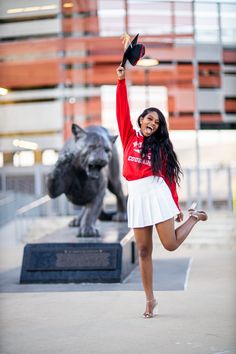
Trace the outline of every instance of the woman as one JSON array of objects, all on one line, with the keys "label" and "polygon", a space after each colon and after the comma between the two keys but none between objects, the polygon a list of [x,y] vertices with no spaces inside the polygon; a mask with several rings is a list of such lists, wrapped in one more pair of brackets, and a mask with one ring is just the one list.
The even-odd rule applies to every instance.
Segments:
[{"label": "woman", "polygon": [[181,169],[170,139],[165,119],[161,111],[156,108],[148,108],[138,117],[139,131],[134,130],[131,123],[130,114],[125,79],[125,70],[121,65],[117,69],[118,82],[117,87],[116,106],[118,125],[124,152],[123,174],[128,183],[128,226],[133,228],[135,236],[139,257],[139,263],[143,287],[146,295],[146,308],[143,315],[145,319],[153,317],[153,311],[157,303],[154,297],[153,288],[152,243],[152,233],[154,224],[161,242],[166,249],[170,251],[176,250],[186,238],[196,223],[201,220],[203,221],[207,220],[207,214],[203,211],[198,211],[193,208],[189,209],[189,218],[180,226],[176,230],[174,227],[174,219],[179,222],[183,221],[183,214],[179,207],[176,186],[180,182]]}]

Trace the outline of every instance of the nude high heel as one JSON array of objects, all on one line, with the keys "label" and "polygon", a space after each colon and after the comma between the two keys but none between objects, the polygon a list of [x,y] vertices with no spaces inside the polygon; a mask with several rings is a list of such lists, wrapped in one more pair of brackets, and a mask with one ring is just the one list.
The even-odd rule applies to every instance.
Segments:
[{"label": "nude high heel", "polygon": [[195,209],[197,205],[197,202],[193,202],[188,210],[190,216],[194,217],[195,218],[199,221],[201,220],[202,221],[206,221],[208,218],[208,216],[206,212],[202,210],[197,210]]},{"label": "nude high heel", "polygon": [[145,319],[154,317],[153,311],[154,309],[157,305],[158,304],[155,298],[154,299],[148,300],[147,299],[146,303],[153,303],[152,310],[151,312],[147,312],[145,311],[143,315],[143,319],[144,317]]}]

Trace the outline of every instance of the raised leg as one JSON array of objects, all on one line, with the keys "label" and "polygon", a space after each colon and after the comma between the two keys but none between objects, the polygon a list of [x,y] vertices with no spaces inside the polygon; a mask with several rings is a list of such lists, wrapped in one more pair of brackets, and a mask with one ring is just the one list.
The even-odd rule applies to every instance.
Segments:
[{"label": "raised leg", "polygon": [[202,214],[197,214],[203,212],[197,212],[197,210],[194,214],[190,214],[189,218],[181,225],[175,230],[174,227],[174,218],[172,218],[163,222],[156,224],[155,226],[162,244],[167,250],[172,251],[176,250],[183,242],[186,239],[197,222],[201,220],[205,221],[206,219],[204,215]]}]

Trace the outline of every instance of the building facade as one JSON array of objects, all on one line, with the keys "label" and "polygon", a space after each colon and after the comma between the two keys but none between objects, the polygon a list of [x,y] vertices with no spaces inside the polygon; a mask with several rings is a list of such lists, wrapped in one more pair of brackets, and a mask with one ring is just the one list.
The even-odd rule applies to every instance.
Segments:
[{"label": "building facade", "polygon": [[133,112],[142,111],[147,103],[154,106],[158,96],[162,99],[171,130],[218,129],[236,129],[236,4],[232,1],[195,1],[105,0],[6,0],[0,2],[0,87],[8,90],[7,94],[0,96],[0,138],[1,164],[5,166],[18,166],[42,164],[48,165],[55,161],[56,154],[71,133],[70,129],[72,122],[85,126],[92,124],[104,124],[116,130],[115,122],[114,89],[116,82],[116,68],[120,63],[123,51],[121,36],[125,31],[132,36],[140,33],[140,41],[146,46],[146,56],[159,60],[159,65],[146,68],[138,66],[128,69],[127,78],[133,89],[130,100]]}]

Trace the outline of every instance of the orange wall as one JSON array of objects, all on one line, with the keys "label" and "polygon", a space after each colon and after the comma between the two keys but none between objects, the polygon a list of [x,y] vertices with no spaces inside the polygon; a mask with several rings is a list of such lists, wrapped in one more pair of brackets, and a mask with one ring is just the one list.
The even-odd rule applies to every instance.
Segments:
[{"label": "orange wall", "polygon": [[44,86],[50,86],[59,84],[63,76],[62,71],[59,65],[59,59],[52,59],[48,60],[43,60],[39,62],[15,63],[0,63],[0,86],[10,88],[22,88]]},{"label": "orange wall", "polygon": [[[56,86],[62,83],[73,86],[78,84],[91,86],[114,85],[117,79],[115,70],[121,61],[123,49],[120,37],[97,37],[90,36],[81,38],[60,38],[23,40],[14,42],[4,42],[0,44],[1,55],[6,58],[0,65],[0,86],[8,88],[35,88]],[[135,66],[126,73],[133,85],[162,85],[168,88],[168,105],[170,116],[170,126],[174,129],[193,129],[195,104],[194,69],[192,62],[195,52],[194,46],[177,46],[173,44],[174,35],[166,36],[143,36],[139,39],[146,45],[146,54],[159,60],[161,64],[148,70]],[[73,104],[65,101],[64,106],[64,112],[65,118],[77,115],[84,115],[86,125],[90,120],[99,121],[101,114],[101,104],[99,96],[86,101],[78,100]],[[200,63],[198,67],[199,75],[199,86],[205,88],[221,88],[220,66],[216,63]],[[95,16],[84,18],[66,18],[62,21],[66,32],[75,31],[97,31],[98,22]],[[223,55],[225,63],[236,62],[236,50],[224,50]],[[225,99],[225,112],[235,112],[235,104],[234,100]],[[202,116],[202,121],[221,120],[221,114],[214,116]],[[76,6],[93,6],[90,2],[76,2]],[[168,43],[162,42],[168,39]]]}]

